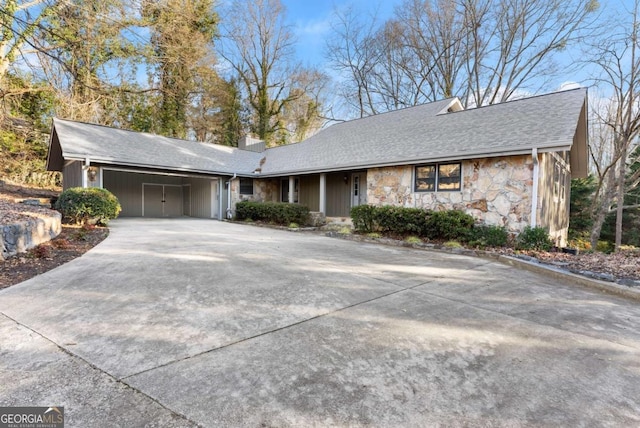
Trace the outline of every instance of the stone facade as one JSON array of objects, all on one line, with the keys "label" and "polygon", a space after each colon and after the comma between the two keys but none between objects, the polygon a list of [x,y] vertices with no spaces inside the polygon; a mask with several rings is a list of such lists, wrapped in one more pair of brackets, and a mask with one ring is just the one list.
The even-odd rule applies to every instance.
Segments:
[{"label": "stone facade", "polygon": [[462,210],[472,215],[480,222],[490,225],[506,226],[510,232],[519,232],[530,224],[531,210],[531,197],[533,181],[533,162],[530,155],[508,157],[476,159],[462,162],[462,187],[461,191],[443,192],[415,192],[413,186],[414,166],[401,166],[370,169],[367,174],[367,202],[373,205],[393,205],[409,207],[418,207],[431,210]]},{"label": "stone facade", "polygon": [[252,200],[264,202],[277,202],[279,199],[280,188],[280,184],[279,180],[275,179],[260,179],[258,180],[254,180],[254,194]]}]

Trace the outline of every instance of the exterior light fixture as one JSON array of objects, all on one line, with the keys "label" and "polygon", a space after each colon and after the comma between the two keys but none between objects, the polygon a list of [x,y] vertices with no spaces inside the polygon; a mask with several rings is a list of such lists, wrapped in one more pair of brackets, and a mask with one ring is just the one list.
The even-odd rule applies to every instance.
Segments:
[{"label": "exterior light fixture", "polygon": [[95,182],[97,178],[98,170],[96,167],[89,167],[87,171],[88,179],[91,182]]}]

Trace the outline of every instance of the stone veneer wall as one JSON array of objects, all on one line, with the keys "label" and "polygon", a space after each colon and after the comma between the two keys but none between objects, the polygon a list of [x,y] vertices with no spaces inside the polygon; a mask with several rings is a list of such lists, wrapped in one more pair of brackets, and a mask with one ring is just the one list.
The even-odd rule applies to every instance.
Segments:
[{"label": "stone veneer wall", "polygon": [[49,216],[36,217],[35,218],[12,224],[0,226],[0,261],[5,258],[25,251],[51,239],[56,237],[61,231],[61,213],[52,210]]},{"label": "stone veneer wall", "polygon": [[240,195],[239,183],[239,179],[231,180],[231,197],[232,207],[235,207],[235,204],[240,201],[255,201],[257,202],[278,201],[279,197],[280,185],[278,179],[254,179],[253,195]]},{"label": "stone veneer wall", "polygon": [[453,192],[413,192],[413,166],[401,166],[369,169],[367,173],[367,203],[374,205],[393,205],[409,207],[419,207],[432,210],[444,210],[455,209],[467,212],[484,224],[506,226],[510,232],[520,232],[530,223],[531,207],[531,197],[533,178],[533,162],[530,156],[511,156],[513,157],[485,158],[462,162],[462,190]]},{"label": "stone veneer wall", "polygon": [[280,187],[280,183],[278,179],[259,179],[254,181],[254,191],[253,200],[257,201],[266,202],[275,202],[279,201]]}]

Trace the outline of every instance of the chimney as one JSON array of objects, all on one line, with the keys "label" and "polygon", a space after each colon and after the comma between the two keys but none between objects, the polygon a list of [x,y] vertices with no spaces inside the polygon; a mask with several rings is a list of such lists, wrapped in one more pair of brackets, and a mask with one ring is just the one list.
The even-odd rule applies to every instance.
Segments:
[{"label": "chimney", "polygon": [[266,147],[265,142],[247,135],[245,135],[239,138],[238,145],[238,149],[244,150],[261,153],[265,151]]}]

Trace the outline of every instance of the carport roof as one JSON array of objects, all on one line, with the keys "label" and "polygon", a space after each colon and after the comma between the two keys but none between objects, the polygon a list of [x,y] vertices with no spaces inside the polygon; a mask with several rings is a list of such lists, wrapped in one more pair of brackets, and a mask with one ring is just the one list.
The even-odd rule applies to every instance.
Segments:
[{"label": "carport roof", "polygon": [[54,120],[48,163],[48,169],[61,170],[64,159],[89,159],[93,162],[206,173],[232,174],[262,176],[277,176],[407,164],[413,164],[523,154],[530,154],[534,148],[540,151],[559,151],[572,150],[571,163],[574,176],[586,175],[587,156],[586,88],[580,88],[461,111],[452,111],[458,101],[454,98],[408,108],[333,125],[302,142],[268,149],[260,153],[217,145],[200,143],[58,119]]},{"label": "carport roof", "polygon": [[220,145],[202,143],[165,137],[153,134],[130,131],[103,126],[59,119],[54,119],[48,161],[48,169],[62,171],[64,160],[76,159],[81,160],[89,159],[91,163],[96,163],[201,173],[231,175],[236,174],[250,174],[265,155],[261,153],[257,153]]}]

